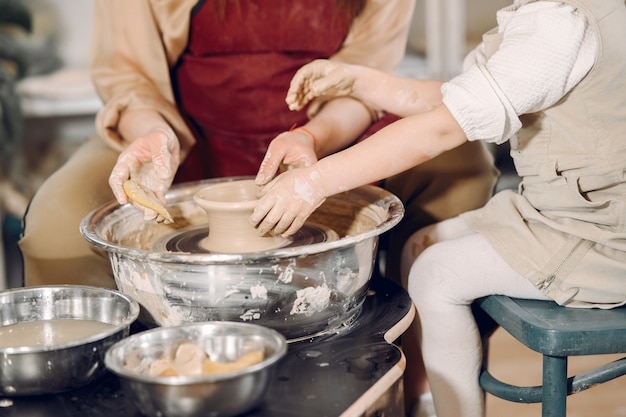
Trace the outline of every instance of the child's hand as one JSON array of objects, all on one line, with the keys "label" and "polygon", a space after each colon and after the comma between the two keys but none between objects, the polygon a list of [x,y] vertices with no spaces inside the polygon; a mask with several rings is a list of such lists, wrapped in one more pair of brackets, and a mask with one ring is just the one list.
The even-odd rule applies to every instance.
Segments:
[{"label": "child's hand", "polygon": [[251,224],[256,227],[261,235],[268,233],[287,237],[300,229],[306,220],[313,212],[318,207],[325,201],[327,195],[322,178],[316,168],[300,168],[284,172],[263,188],[261,197],[250,219]]},{"label": "child's hand", "polygon": [[272,140],[261,164],[255,180],[258,185],[264,185],[274,178],[280,168],[285,169],[309,167],[317,161],[317,157],[315,151],[315,141],[313,137],[304,131],[298,129],[282,133]]},{"label": "child's hand", "polygon": [[346,96],[350,95],[354,92],[355,75],[350,65],[338,63],[328,60],[319,59],[307,64],[300,68],[293,78],[290,85],[286,98],[286,102],[291,110],[300,110],[310,101],[316,97],[325,96],[331,97]]}]

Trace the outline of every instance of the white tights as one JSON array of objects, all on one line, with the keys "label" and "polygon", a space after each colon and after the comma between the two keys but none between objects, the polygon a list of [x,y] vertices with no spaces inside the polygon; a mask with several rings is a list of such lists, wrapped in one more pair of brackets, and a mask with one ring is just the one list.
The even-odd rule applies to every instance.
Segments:
[{"label": "white tights", "polygon": [[457,217],[417,231],[408,241],[404,253],[404,261],[417,258],[412,264],[409,275],[408,291],[417,308],[421,329],[421,347],[436,411],[437,417],[485,417],[484,397],[478,381],[482,358],[482,348],[480,335],[471,310],[471,304],[475,299],[492,294],[502,294],[520,298],[548,299],[526,279],[513,270],[498,254],[482,235],[469,229],[463,220]]}]

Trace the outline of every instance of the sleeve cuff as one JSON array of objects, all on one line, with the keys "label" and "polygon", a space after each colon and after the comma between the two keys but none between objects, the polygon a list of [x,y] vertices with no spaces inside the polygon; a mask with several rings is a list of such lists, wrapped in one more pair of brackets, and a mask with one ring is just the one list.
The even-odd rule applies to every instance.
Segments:
[{"label": "sleeve cuff", "polygon": [[441,86],[443,101],[464,131],[469,141],[482,140],[493,143],[500,144],[506,141],[521,127],[521,123],[511,104],[498,87],[484,66],[475,66]]}]

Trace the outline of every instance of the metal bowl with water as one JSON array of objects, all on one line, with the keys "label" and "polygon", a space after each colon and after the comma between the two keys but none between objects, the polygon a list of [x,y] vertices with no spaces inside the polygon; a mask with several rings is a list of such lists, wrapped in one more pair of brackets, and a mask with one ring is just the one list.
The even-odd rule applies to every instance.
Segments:
[{"label": "metal bowl with water", "polygon": [[[136,301],[118,291],[94,287],[61,285],[19,288],[0,292],[0,395],[15,396],[57,393],[75,389],[94,381],[106,373],[104,358],[107,348],[129,334],[130,326],[139,316],[139,306]],[[93,321],[104,324],[101,330],[95,331],[84,337],[56,342],[54,328],[50,325],[63,323],[65,331],[77,330],[87,322],[91,326]],[[32,329],[42,329],[40,336],[31,334],[36,343],[19,345],[19,326],[28,325],[27,332],[38,333]]]},{"label": "metal bowl with water", "polygon": [[206,212],[194,203],[193,194],[208,185],[242,178],[229,178],[200,181],[173,186],[166,196],[168,210],[176,221],[168,225],[144,221],[141,213],[130,205],[120,206],[114,201],[89,213],[81,222],[81,232],[89,243],[108,252],[118,288],[138,301],[145,308],[139,320],[163,326],[173,326],[190,322],[213,321],[234,321],[254,323],[276,329],[291,340],[307,337],[345,327],[358,315],[367,293],[369,281],[372,275],[379,236],[397,224],[402,218],[404,211],[402,204],[396,196],[378,187],[366,186],[328,198],[312,215],[292,244],[268,251],[243,253],[215,253],[203,251],[196,243],[208,234]]},{"label": "metal bowl with water", "polygon": [[[136,401],[141,412],[148,416],[171,417],[188,417],[203,416],[223,417],[239,415],[256,407],[263,401],[278,361],[286,354],[287,348],[286,338],[275,330],[247,323],[221,322],[191,323],[178,326],[156,328],[133,335],[115,344],[106,354],[106,366],[120,378],[123,385]],[[172,356],[179,343],[193,343],[213,359],[224,361],[229,360],[236,361],[248,352],[263,351],[263,360],[245,368],[230,372],[188,376],[149,376],[145,370],[151,363],[165,356]]]}]

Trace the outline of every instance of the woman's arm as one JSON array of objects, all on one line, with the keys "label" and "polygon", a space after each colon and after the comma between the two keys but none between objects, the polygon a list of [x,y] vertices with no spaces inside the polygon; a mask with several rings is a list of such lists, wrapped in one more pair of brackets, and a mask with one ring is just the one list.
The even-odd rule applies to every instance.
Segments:
[{"label": "woman's arm", "polygon": [[[90,50],[90,66],[93,82],[104,105],[96,118],[96,127],[101,137],[114,147],[121,150],[138,137],[119,127],[126,113],[137,110],[149,110],[160,115],[159,123],[164,119],[180,140],[183,151],[190,148],[194,141],[193,137],[177,109],[173,95],[169,75],[169,68],[179,52],[181,43],[186,42],[185,30],[170,31],[160,25],[167,25],[175,18],[183,29],[188,25],[188,12],[196,1],[184,0],[177,2],[156,2],[148,0],[97,0],[95,4],[92,40]],[[143,126],[137,128],[149,128],[143,121]],[[123,122],[127,127],[131,122]]]}]

